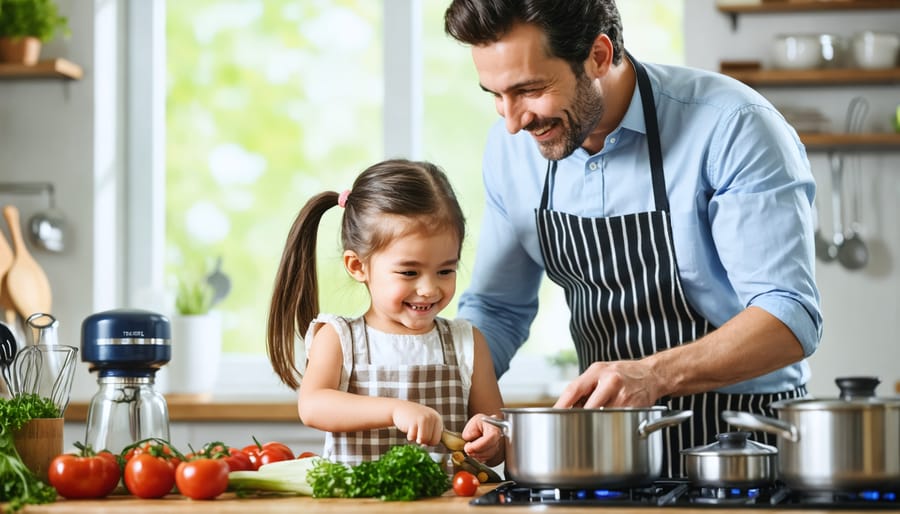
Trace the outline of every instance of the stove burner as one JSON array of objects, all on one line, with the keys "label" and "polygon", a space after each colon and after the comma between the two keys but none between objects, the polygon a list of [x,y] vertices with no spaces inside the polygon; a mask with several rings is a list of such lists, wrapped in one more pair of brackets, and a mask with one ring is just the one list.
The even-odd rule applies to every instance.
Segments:
[{"label": "stove burner", "polygon": [[622,507],[659,506],[663,507],[712,506],[735,508],[803,508],[816,507],[826,509],[859,508],[874,509],[899,509],[898,493],[889,491],[821,492],[795,492],[780,484],[749,488],[693,487],[687,481],[663,480],[646,487],[618,489],[595,489],[533,488],[518,486],[513,482],[502,483],[497,488],[470,502],[473,506],[496,505],[568,505],[610,507]]}]

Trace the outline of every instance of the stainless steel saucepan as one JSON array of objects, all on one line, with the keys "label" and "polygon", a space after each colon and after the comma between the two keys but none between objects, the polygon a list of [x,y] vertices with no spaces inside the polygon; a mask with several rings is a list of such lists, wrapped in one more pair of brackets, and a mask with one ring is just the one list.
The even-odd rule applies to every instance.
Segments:
[{"label": "stainless steel saucepan", "polygon": [[534,487],[628,487],[648,484],[659,478],[662,470],[663,450],[661,429],[679,424],[692,416],[692,411],[670,411],[667,407],[656,406],[647,408],[604,408],[590,409],[516,408],[502,409],[504,420],[482,417],[485,422],[501,427],[506,437],[505,446],[506,454],[505,471],[508,478],[523,486]]},{"label": "stainless steel saucepan", "polygon": [[837,378],[842,397],[834,399],[803,398],[776,402],[770,406],[777,412],[779,420],[744,412],[726,411],[721,416],[728,424],[745,429],[765,431],[779,436],[779,470],[781,480],[794,489],[814,491],[852,490],[900,486],[900,398],[875,398],[874,391],[879,379],[868,377]]}]

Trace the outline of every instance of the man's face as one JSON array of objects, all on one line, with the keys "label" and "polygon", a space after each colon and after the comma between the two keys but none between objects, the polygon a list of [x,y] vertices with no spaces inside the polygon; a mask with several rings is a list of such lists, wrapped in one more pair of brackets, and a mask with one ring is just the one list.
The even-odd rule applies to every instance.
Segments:
[{"label": "man's face", "polygon": [[589,76],[577,77],[567,61],[546,55],[544,34],[535,26],[528,24],[518,24],[498,42],[472,48],[472,54],[482,88],[493,95],[498,113],[505,118],[508,131],[512,134],[524,129],[530,133],[538,144],[541,154],[548,159],[557,160],[567,157],[579,147],[598,124],[604,113],[604,99]]}]

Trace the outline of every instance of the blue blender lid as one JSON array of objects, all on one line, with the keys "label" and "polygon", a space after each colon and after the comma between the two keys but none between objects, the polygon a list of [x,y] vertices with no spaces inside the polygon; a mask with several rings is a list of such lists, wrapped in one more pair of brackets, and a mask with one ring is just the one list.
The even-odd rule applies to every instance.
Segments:
[{"label": "blue blender lid", "polygon": [[116,309],[92,314],[83,321],[81,347],[82,361],[93,364],[90,369],[131,369],[156,370],[171,359],[171,328],[169,320],[163,315],[149,311],[134,309]]}]

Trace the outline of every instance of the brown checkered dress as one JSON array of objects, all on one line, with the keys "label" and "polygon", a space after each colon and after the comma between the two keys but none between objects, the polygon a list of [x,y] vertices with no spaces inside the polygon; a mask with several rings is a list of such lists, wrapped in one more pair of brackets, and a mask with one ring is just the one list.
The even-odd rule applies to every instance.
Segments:
[{"label": "brown checkered dress", "polygon": [[[403,399],[429,406],[441,414],[446,429],[460,432],[464,427],[467,417],[467,400],[464,396],[463,385],[448,321],[440,318],[436,320],[443,356],[443,364],[415,365],[381,365],[371,363],[365,322],[363,316],[353,320],[343,319],[349,326],[353,347],[353,367],[350,373],[348,392],[360,395]],[[333,444],[332,460],[352,465],[365,461],[375,460],[393,446],[410,444],[405,435],[394,426],[380,429],[329,434]],[[446,449],[439,445],[425,448],[432,454],[446,453]]]}]

